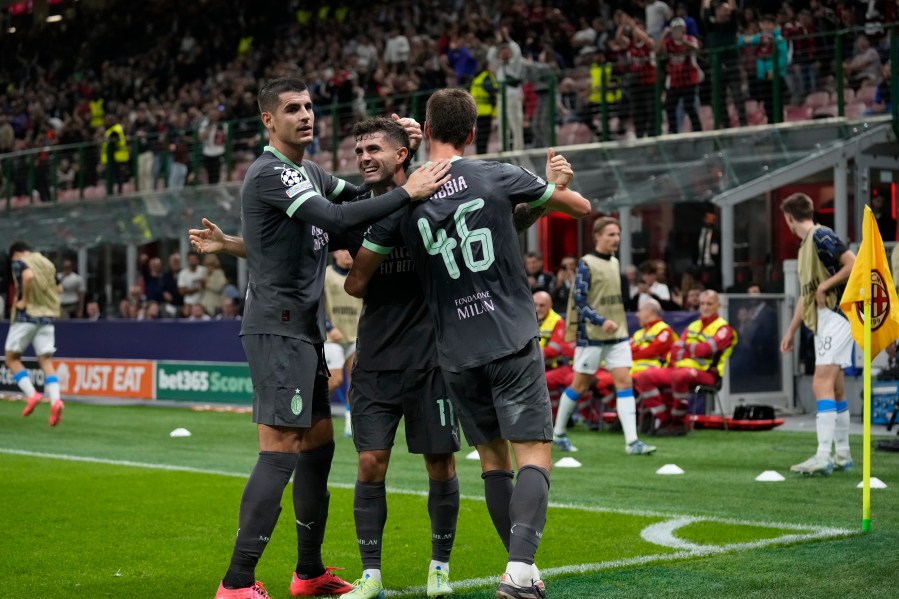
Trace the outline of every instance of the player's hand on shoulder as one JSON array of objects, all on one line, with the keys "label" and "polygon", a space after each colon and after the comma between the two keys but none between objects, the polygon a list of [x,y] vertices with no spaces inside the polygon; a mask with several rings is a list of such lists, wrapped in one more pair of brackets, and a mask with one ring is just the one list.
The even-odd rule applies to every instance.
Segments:
[{"label": "player's hand on shoulder", "polygon": [[547,181],[554,184],[559,188],[566,188],[574,175],[571,165],[563,155],[555,153],[553,148],[549,148],[547,152],[546,177]]},{"label": "player's hand on shoulder", "polygon": [[409,178],[403,187],[410,196],[413,201],[422,200],[428,198],[450,179],[450,160],[439,160],[422,167],[415,171]]},{"label": "player's hand on shoulder", "polygon": [[203,217],[202,222],[204,229],[189,229],[189,241],[198,253],[216,253],[222,251],[224,244],[224,235],[219,227],[207,219]]}]

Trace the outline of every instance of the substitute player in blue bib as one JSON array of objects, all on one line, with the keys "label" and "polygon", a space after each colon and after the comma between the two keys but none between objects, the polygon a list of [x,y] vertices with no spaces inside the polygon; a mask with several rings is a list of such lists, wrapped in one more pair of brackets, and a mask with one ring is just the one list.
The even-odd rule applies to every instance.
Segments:
[{"label": "substitute player in blue bib", "polygon": [[[488,509],[510,558],[497,591],[497,598],[516,599],[546,596],[533,563],[545,523],[548,499],[552,421],[536,316],[521,257],[513,215],[514,206],[527,201],[532,208],[552,208],[580,218],[591,212],[588,200],[566,187],[573,174],[565,159],[549,150],[548,182],[518,166],[461,158],[465,148],[475,137],[477,106],[469,93],[458,88],[437,91],[428,101],[425,135],[430,141],[430,159],[452,159],[451,178],[427,203],[429,210],[408,210],[396,224],[380,223],[372,227],[347,279],[348,292],[363,296],[369,281],[393,248],[403,243],[410,250],[436,328],[438,360],[442,368],[450,396],[468,440],[479,451]],[[519,470],[517,483],[512,485],[511,443]]]},{"label": "substitute player in blue bib", "polygon": [[326,486],[334,449],[327,381],[328,373],[323,354],[324,322],[323,288],[329,230],[339,232],[378,219],[408,204],[410,199],[424,199],[445,182],[445,164],[414,174],[405,185],[377,198],[339,206],[327,199],[353,198],[359,190],[326,173],[312,162],[303,160],[305,148],[313,142],[312,98],[303,82],[284,77],[270,82],[261,89],[258,100],[263,123],[269,132],[271,144],[247,171],[242,191],[243,238],[224,238],[206,221],[207,230],[191,230],[191,242],[202,251],[225,251],[248,258],[249,280],[241,336],[254,386],[253,418],[258,427],[260,453],[241,500],[238,531],[231,562],[217,592],[216,599],[254,599],[269,597],[262,584],[255,580],[255,567],[277,523],[283,489],[294,475],[294,503],[298,542],[298,562],[289,591],[293,596],[347,593],[352,587],[323,566],[321,550],[327,518],[329,495]]}]

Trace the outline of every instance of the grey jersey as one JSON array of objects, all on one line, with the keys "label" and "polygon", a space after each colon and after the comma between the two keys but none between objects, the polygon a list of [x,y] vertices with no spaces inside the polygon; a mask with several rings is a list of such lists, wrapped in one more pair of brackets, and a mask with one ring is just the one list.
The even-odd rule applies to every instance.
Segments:
[{"label": "grey jersey", "polygon": [[[356,351],[356,363],[360,369],[371,371],[401,370],[412,369],[424,370],[437,365],[435,331],[421,287],[416,275],[411,254],[403,243],[392,249],[369,284],[359,323]],[[363,243],[363,230],[358,229],[332,240],[332,249],[346,248],[354,257]],[[385,218],[382,226],[392,230],[396,225],[396,221],[404,216],[405,211],[398,211]]]},{"label": "grey jersey", "polygon": [[366,236],[365,247],[380,253],[387,253],[404,241],[411,253],[436,327],[439,364],[446,370],[459,371],[482,365],[517,352],[539,334],[532,295],[528,285],[513,219],[513,206],[525,202],[536,208],[547,201],[555,187],[520,166],[477,160],[455,159],[451,165],[451,180],[427,201],[408,209],[394,225],[387,221],[373,225]]},{"label": "grey jersey", "polygon": [[274,334],[322,343],[324,336],[324,307],[323,298],[324,276],[329,234],[325,229],[344,231],[387,215],[408,203],[408,195],[401,189],[372,200],[343,205],[333,204],[327,200],[337,200],[356,195],[357,188],[327,173],[308,159],[300,166],[293,163],[274,148],[266,146],[266,151],[248,168],[241,194],[242,204],[243,235],[248,263],[249,279],[241,334]]}]

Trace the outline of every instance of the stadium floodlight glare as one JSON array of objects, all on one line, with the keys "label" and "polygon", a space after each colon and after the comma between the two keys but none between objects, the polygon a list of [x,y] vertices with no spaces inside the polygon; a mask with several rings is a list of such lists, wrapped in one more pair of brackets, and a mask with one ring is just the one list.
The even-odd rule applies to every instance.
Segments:
[{"label": "stadium floodlight glare", "polygon": [[50,23],[63,21],[63,19],[62,15],[51,15],[46,18],[46,22]]}]

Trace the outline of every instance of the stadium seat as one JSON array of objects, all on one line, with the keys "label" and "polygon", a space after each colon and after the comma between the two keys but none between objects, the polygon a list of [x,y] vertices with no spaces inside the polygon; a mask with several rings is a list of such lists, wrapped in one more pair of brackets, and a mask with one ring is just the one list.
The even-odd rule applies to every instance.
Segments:
[{"label": "stadium seat", "polygon": [[[844,88],[843,93],[844,103],[847,105],[856,101],[856,92],[851,88]],[[838,96],[836,92],[832,96],[832,103],[838,103]]]},{"label": "stadium seat", "polygon": [[[711,415],[716,408],[719,411],[724,422],[724,429],[728,430],[726,416],[720,394],[723,380],[719,379],[715,385],[697,385],[693,390],[694,397],[703,398],[704,415]],[[690,417],[687,422],[692,423],[694,419]]]},{"label": "stadium seat", "polygon": [[758,125],[766,123],[766,117],[762,106],[757,100],[747,100],[746,103],[747,120],[749,125]]},{"label": "stadium seat", "polygon": [[815,111],[810,106],[788,106],[785,110],[786,121],[792,122],[797,121],[802,121],[811,119]]},{"label": "stadium seat", "polygon": [[557,133],[557,143],[560,145],[571,145],[589,143],[593,140],[593,136],[586,124],[579,122],[562,124]]}]

